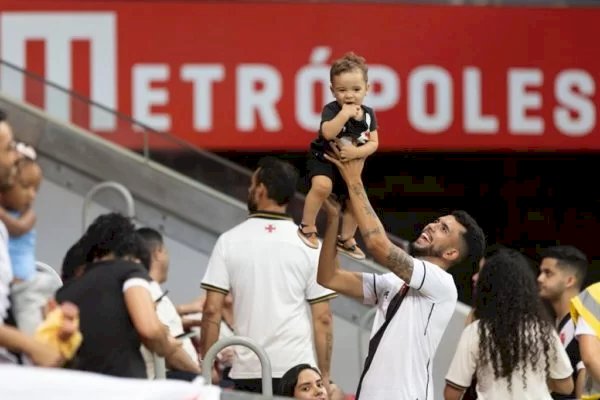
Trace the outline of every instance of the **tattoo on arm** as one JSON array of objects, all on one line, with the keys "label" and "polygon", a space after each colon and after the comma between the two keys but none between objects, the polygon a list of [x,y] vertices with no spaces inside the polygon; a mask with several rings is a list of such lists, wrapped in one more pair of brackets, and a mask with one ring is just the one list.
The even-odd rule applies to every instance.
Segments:
[{"label": "tattoo on arm", "polygon": [[[326,367],[330,367],[331,363],[331,359],[333,342],[333,337],[331,332],[326,333],[326,350],[325,359]],[[329,373],[329,371],[326,372]]]},{"label": "tattoo on arm", "polygon": [[411,279],[413,271],[413,258],[404,251],[392,244],[390,246],[385,265],[389,270],[398,276],[408,284]]},{"label": "tattoo on arm", "polygon": [[380,227],[376,227],[363,233],[362,235],[365,240],[370,237],[370,236],[375,235],[382,233],[382,229]]},{"label": "tattoo on arm", "polygon": [[351,187],[351,189],[355,195],[356,194],[367,216],[377,216],[373,209],[369,201],[363,186],[360,184],[356,184]]}]

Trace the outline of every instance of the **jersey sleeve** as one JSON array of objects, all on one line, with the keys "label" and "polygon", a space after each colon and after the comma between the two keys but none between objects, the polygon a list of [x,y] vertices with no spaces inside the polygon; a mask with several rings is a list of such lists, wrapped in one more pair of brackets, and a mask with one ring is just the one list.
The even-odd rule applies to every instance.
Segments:
[{"label": "jersey sleeve", "polygon": [[446,383],[451,386],[461,390],[469,387],[476,371],[476,366],[478,355],[478,323],[474,322],[466,327],[463,331],[453,358],[446,376]]},{"label": "jersey sleeve", "polygon": [[369,129],[370,132],[374,131],[378,129],[378,124],[376,116],[374,110],[371,108],[367,108],[367,112],[368,112],[371,118]]},{"label": "jersey sleeve", "polygon": [[438,302],[457,299],[457,290],[451,275],[438,266],[424,260],[413,258],[413,272],[409,286],[418,291],[435,303]]},{"label": "jersey sleeve", "polygon": [[329,103],[323,108],[321,116],[321,121],[319,127],[319,136],[322,136],[322,131],[321,126],[322,128],[323,123],[332,120],[336,116],[338,112],[339,111],[335,109],[334,104],[335,103]]},{"label": "jersey sleeve", "polygon": [[201,283],[201,287],[206,290],[219,292],[223,294],[229,294],[230,284],[229,272],[227,267],[225,249],[225,236],[221,235],[217,241],[214,248],[208,263],[207,269],[204,277]]},{"label": "jersey sleeve", "polygon": [[305,297],[309,304],[314,304],[332,299],[337,297],[337,293],[318,284],[316,278],[317,280],[317,273],[318,257],[317,254],[319,253],[315,250],[309,258],[310,265],[316,266],[311,270],[306,286],[305,293]]},{"label": "jersey sleeve", "polygon": [[363,288],[363,303],[367,305],[375,305],[381,303],[386,293],[396,290],[404,284],[404,281],[392,273],[384,274],[364,273],[362,274]]}]

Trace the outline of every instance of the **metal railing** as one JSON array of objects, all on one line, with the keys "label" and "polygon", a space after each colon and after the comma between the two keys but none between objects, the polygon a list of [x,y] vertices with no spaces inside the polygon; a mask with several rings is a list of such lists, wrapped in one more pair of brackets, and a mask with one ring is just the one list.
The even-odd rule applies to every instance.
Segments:
[{"label": "metal railing", "polygon": [[128,189],[123,185],[117,182],[111,181],[102,182],[92,187],[85,196],[82,211],[82,233],[85,233],[87,225],[87,212],[95,195],[102,191],[111,190],[115,191],[121,195],[125,201],[126,209],[126,216],[133,218],[135,215],[135,209],[133,197]]},{"label": "metal railing", "polygon": [[248,348],[254,352],[258,357],[261,365],[262,387],[262,392],[263,396],[273,397],[272,378],[272,373],[271,364],[267,354],[254,340],[246,337],[236,336],[231,336],[233,337],[224,338],[214,343],[208,351],[202,363],[202,370],[205,384],[209,385],[212,384],[211,371],[212,373],[212,366],[219,351],[226,347],[233,345],[240,345]]}]

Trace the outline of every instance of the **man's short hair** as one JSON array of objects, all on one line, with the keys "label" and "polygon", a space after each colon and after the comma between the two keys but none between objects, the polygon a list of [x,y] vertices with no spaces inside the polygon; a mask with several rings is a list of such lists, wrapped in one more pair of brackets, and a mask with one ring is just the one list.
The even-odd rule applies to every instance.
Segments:
[{"label": "man's short hair", "polygon": [[142,239],[149,251],[152,252],[159,248],[163,245],[163,237],[160,232],[152,228],[147,227],[137,228],[137,232]]},{"label": "man's short hair", "polygon": [[461,235],[464,245],[464,249],[458,262],[461,262],[467,260],[471,266],[477,266],[484,254],[486,246],[486,239],[483,231],[474,218],[465,211],[461,210],[454,210],[451,214],[461,225],[465,227],[465,232]]},{"label": "man's short hair", "polygon": [[4,110],[0,109],[0,122],[3,122],[7,120],[7,114]]},{"label": "man's short hair", "polygon": [[588,260],[585,254],[574,246],[566,245],[562,245],[560,246],[556,246],[550,247],[543,251],[541,255],[542,258],[552,258],[557,260],[557,267],[563,270],[568,269],[574,273],[576,280],[578,289],[581,290],[585,281],[588,267]]},{"label": "man's short hair", "polygon": [[268,192],[269,198],[275,201],[279,205],[284,205],[289,203],[295,192],[298,179],[298,171],[289,163],[271,156],[260,158],[258,165],[258,172],[256,176],[256,184],[264,184]]}]

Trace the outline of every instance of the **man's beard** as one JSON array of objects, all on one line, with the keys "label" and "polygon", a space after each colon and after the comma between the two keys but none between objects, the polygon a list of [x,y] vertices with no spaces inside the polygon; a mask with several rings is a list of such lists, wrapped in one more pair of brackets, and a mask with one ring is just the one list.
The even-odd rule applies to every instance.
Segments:
[{"label": "man's beard", "polygon": [[409,246],[409,254],[415,258],[432,257],[441,257],[444,252],[437,249],[432,246],[428,246],[424,248],[416,247],[415,242],[411,242]]},{"label": "man's beard", "polygon": [[253,197],[254,197],[253,194],[255,193],[250,193],[248,196],[247,202],[247,206],[249,213],[253,213],[256,212],[258,207],[256,202]]}]

